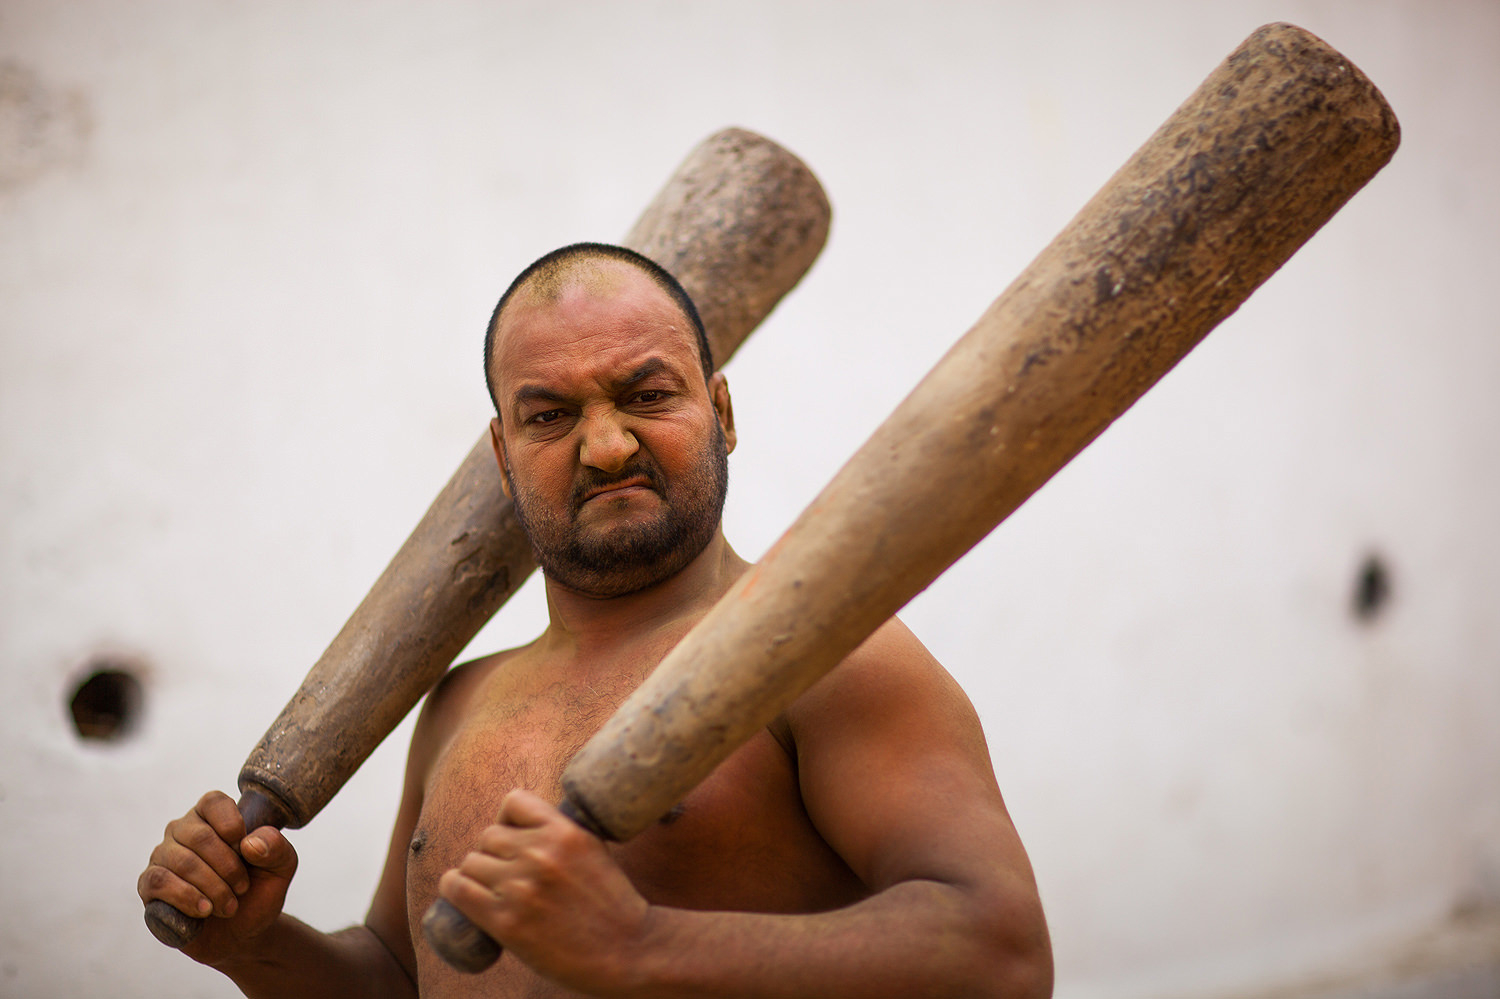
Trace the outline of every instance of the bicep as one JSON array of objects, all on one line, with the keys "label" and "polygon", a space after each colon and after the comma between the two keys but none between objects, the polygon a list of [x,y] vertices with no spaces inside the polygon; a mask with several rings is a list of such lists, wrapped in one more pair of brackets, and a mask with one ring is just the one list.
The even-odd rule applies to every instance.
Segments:
[{"label": "bicep", "polygon": [[788,714],[796,745],[800,781],[805,805],[820,833],[872,890],[880,891],[902,881],[926,879],[984,892],[1008,887],[1035,891],[1029,863],[1000,795],[977,714],[957,684],[905,627],[893,619],[801,698]]},{"label": "bicep", "polygon": [[406,893],[406,859],[410,842],[420,810],[420,788],[414,796],[408,780],[393,830],[384,867],[364,923],[381,941],[411,979],[415,981],[416,967],[415,950],[409,927]]}]

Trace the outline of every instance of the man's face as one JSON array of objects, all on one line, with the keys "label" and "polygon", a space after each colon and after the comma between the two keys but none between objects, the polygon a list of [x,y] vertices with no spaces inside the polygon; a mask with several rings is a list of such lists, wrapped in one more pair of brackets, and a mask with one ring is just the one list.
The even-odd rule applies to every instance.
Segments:
[{"label": "man's face", "polygon": [[727,486],[727,453],[732,447],[733,426],[722,374],[705,386],[693,329],[672,300],[638,269],[615,261],[601,261],[592,279],[566,284],[554,299],[544,300],[519,292],[508,304],[496,334],[491,364],[501,416],[493,430],[509,493],[543,570],[551,580],[590,596],[610,597],[640,590],[675,575],[703,550],[717,532]]}]

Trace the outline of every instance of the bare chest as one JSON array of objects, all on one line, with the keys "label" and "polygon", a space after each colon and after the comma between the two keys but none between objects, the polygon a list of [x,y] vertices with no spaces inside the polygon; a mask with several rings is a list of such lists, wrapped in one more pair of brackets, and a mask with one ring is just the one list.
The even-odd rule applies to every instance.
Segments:
[{"label": "bare chest", "polygon": [[560,777],[568,762],[629,693],[633,684],[617,684],[612,688],[554,683],[538,689],[509,690],[479,701],[467,712],[434,762],[425,782],[423,808],[416,830],[409,866],[409,888],[426,887],[413,879],[433,867],[433,881],[461,858],[476,840],[479,832],[495,820],[502,798],[513,789],[523,788],[553,802],[561,798]]},{"label": "bare chest", "polygon": [[[864,888],[818,834],[802,804],[792,756],[764,730],[728,759],[659,823],[630,842],[611,846],[615,859],[647,901],[681,908],[781,912],[815,911],[846,904],[864,895]],[[504,795],[520,787],[553,801],[560,799],[560,776],[569,761],[634,687],[634,681],[609,687],[556,685],[478,702],[464,718],[433,765],[427,779],[422,811],[407,855],[407,911],[414,930],[436,893],[437,880],[472,848],[482,830],[493,822]],[[485,977],[495,990],[468,993],[522,996],[566,995],[507,957]],[[446,971],[419,942],[418,953],[425,985],[447,979]],[[481,982],[467,978],[470,990]]]}]

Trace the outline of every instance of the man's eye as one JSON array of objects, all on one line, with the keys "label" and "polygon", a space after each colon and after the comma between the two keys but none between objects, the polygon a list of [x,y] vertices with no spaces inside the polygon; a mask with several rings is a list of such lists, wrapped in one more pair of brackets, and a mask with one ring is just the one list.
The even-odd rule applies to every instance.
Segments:
[{"label": "man's eye", "polygon": [[650,403],[659,401],[663,398],[664,393],[658,390],[649,390],[638,393],[635,397],[637,402]]},{"label": "man's eye", "polygon": [[543,425],[551,423],[561,418],[563,414],[561,410],[552,410],[539,413],[531,417],[530,422],[534,424],[539,424]]}]

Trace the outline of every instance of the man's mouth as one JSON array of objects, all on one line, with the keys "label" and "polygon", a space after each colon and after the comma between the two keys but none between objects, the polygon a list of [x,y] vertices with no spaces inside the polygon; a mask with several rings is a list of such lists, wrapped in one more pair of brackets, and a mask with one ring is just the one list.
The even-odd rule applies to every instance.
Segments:
[{"label": "man's mouth", "polygon": [[648,476],[638,475],[625,479],[594,486],[584,491],[578,505],[581,506],[593,499],[636,488],[653,489],[653,482]]}]

